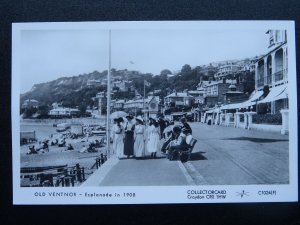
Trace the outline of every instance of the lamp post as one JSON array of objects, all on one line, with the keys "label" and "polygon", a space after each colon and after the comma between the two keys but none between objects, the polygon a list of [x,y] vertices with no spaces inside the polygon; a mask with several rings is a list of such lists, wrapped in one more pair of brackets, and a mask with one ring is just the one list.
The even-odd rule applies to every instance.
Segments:
[{"label": "lamp post", "polygon": [[107,157],[110,157],[110,109],[111,95],[110,91],[111,92],[110,88],[111,84],[110,79],[111,81],[111,30],[109,30],[109,59],[108,68],[107,85],[107,120],[106,124],[107,124],[106,130],[107,136]]}]

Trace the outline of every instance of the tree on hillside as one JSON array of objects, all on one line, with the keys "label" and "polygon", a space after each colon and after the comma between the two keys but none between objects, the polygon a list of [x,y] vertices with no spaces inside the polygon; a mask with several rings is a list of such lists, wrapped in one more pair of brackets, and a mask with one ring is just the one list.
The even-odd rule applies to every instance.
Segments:
[{"label": "tree on hillside", "polygon": [[249,94],[253,92],[255,88],[255,76],[254,72],[248,72],[240,74],[239,74],[236,76],[238,80],[242,83],[244,87],[244,91],[245,93],[249,93]]},{"label": "tree on hillside", "polygon": [[160,72],[160,76],[166,76],[172,74],[172,72],[170,70],[166,69],[165,69]]},{"label": "tree on hillside", "polygon": [[48,113],[50,109],[51,108],[47,105],[42,105],[38,107],[37,113],[39,114],[39,118],[48,118],[49,116],[48,117]]},{"label": "tree on hillside", "polygon": [[181,72],[181,74],[186,74],[190,73],[192,69],[190,65],[186,64],[182,67]]}]

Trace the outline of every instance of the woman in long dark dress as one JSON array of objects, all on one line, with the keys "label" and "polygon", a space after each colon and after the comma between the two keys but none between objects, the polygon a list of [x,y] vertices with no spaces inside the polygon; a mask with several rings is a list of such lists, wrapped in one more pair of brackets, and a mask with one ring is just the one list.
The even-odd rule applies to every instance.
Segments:
[{"label": "woman in long dark dress", "polygon": [[128,120],[125,126],[125,130],[124,145],[124,155],[126,155],[128,159],[129,157],[134,155],[134,131],[135,127],[132,121],[133,117],[131,116],[126,116],[127,120]]}]

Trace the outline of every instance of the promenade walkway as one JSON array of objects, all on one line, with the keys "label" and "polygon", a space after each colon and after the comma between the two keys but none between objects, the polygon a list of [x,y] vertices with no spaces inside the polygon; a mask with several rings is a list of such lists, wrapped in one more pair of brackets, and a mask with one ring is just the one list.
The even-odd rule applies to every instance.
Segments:
[{"label": "promenade walkway", "polygon": [[176,161],[171,161],[167,160],[164,156],[160,156],[156,159],[147,158],[142,160],[137,160],[132,158],[128,159],[123,159],[119,160],[113,155],[101,168],[94,172],[84,184],[83,182],[83,186],[149,186],[172,185],[188,185],[188,178],[186,178],[185,169],[180,162]]},{"label": "promenade walkway", "polygon": [[[194,185],[233,185],[256,184],[285,184],[289,183],[289,136],[253,130],[247,130],[238,128],[217,126],[210,126],[206,124],[198,123],[191,123],[194,138],[198,140],[190,161],[186,163],[182,163],[179,161],[170,161],[160,154],[157,159],[152,159],[148,158],[144,160],[128,159],[124,159],[120,160],[112,156],[99,170],[95,171],[82,186],[127,186]],[[296,148],[290,151],[297,151]]]}]

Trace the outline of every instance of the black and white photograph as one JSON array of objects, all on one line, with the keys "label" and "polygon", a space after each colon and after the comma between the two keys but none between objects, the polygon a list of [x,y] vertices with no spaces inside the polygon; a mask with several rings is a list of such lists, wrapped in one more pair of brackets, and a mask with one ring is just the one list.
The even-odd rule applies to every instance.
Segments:
[{"label": "black and white photograph", "polygon": [[298,201],[297,95],[296,88],[295,35],[294,23],[290,21],[212,21],[161,22],[79,22],[57,23],[13,23],[12,28],[12,114],[13,196],[14,204],[129,204],[166,203],[262,202]]}]

